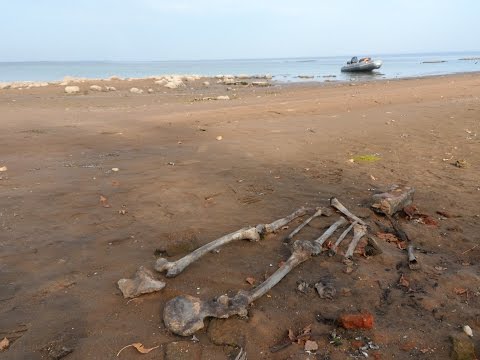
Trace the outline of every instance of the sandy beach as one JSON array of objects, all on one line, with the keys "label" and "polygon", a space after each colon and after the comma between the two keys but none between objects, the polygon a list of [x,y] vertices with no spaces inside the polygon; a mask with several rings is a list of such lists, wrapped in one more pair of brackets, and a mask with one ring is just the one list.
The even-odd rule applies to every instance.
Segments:
[{"label": "sandy beach", "polygon": [[[94,81],[71,84],[79,87],[79,94],[66,94],[62,85],[0,90],[0,169],[0,225],[0,339],[7,337],[11,344],[1,359],[113,359],[124,345],[140,342],[148,348],[160,346],[143,356],[130,347],[121,352],[119,359],[233,359],[242,347],[250,359],[347,359],[371,340],[370,359],[449,359],[452,353],[452,337],[463,337],[462,326],[469,325],[473,331],[473,342],[479,350],[480,314],[479,222],[480,218],[480,74],[463,74],[428,78],[370,82],[251,85],[216,83],[217,79],[191,79],[184,88],[168,89],[151,79]],[[187,294],[206,299],[253,288],[245,279],[253,277],[256,286],[277,269],[291,254],[283,240],[302,219],[297,219],[287,228],[258,242],[237,241],[203,257],[175,278],[167,279],[165,289],[132,300],[124,299],[116,284],[120,278],[132,278],[140,265],[152,270],[157,256],[177,259],[201,245],[248,225],[267,223],[287,215],[302,206],[327,206],[333,195],[368,223],[383,253],[368,257],[356,254],[350,272],[340,257],[317,256],[296,268],[274,288],[250,306],[248,319],[208,320],[194,341],[171,334],[161,319],[165,303],[177,295]],[[383,232],[374,221],[386,222],[364,205],[375,190],[392,183],[416,187],[414,205],[433,221],[427,224],[400,216],[398,220],[415,247],[421,269],[413,272],[406,264],[406,251],[376,234]],[[370,313],[374,318],[373,330],[344,330],[333,321],[343,313]],[[301,341],[280,349],[290,328],[295,335],[311,323],[310,339],[319,345],[316,355],[307,353]],[[310,240],[319,236],[338,216],[315,218],[296,238]],[[312,287],[321,280],[337,289],[333,300],[321,298]],[[115,87],[115,91],[91,91],[91,85]],[[296,289],[301,280],[310,285],[304,294]],[[142,95],[129,92],[132,87],[143,90]],[[338,338],[331,341],[334,329]]]}]

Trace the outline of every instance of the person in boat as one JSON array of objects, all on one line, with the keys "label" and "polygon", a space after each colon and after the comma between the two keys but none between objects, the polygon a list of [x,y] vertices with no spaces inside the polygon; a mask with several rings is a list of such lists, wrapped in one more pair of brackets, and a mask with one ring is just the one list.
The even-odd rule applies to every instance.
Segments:
[{"label": "person in boat", "polygon": [[365,57],[367,58],[362,58],[358,61],[361,63],[363,62],[367,63],[365,62],[370,62],[371,60],[371,58],[369,57]]},{"label": "person in boat", "polygon": [[352,57],[350,61],[347,62],[347,64],[354,64],[358,62],[358,58],[355,56],[356,57]]}]

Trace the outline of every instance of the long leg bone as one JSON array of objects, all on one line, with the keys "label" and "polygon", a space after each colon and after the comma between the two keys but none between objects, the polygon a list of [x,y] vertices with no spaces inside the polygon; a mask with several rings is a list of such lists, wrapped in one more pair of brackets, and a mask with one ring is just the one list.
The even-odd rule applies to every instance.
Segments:
[{"label": "long leg bone", "polygon": [[343,205],[335,198],[331,198],[330,201],[331,206],[337,209],[338,210],[354,222],[355,221],[362,225],[367,225],[367,223],[359,218],[355,215],[353,214]]},{"label": "long leg bone", "polygon": [[249,304],[262,296],[266,293],[285,277],[291,270],[303,262],[307,260],[316,253],[316,246],[309,241],[299,240],[294,243],[293,247],[294,251],[287,261],[274,273],[265,281],[256,288],[251,291],[239,291],[235,296],[231,297],[224,295],[212,300],[204,301],[198,298],[186,295],[174,298],[166,303],[163,315],[164,322],[167,328],[174,333],[183,336],[190,336],[200,329],[204,327],[204,319],[208,317],[223,318],[227,318],[234,315],[246,316],[248,312],[247,308]]},{"label": "long leg bone", "polygon": [[353,257],[354,251],[358,244],[361,238],[367,233],[367,229],[365,225],[357,224],[356,223],[353,227],[354,231],[354,235],[352,240],[348,247],[347,251],[345,254],[345,259],[350,259]]},{"label": "long leg bone", "polygon": [[293,213],[286,217],[275,221],[269,224],[260,224],[255,227],[247,227],[229,234],[202,246],[191,253],[176,261],[170,262],[164,258],[158,258],[155,264],[155,269],[159,272],[167,271],[166,277],[174,277],[181,273],[188,266],[209,252],[233,241],[242,240],[259,241],[265,234],[273,233],[277,231],[297,217],[301,217],[307,213],[308,209],[302,207]]},{"label": "long leg bone", "polygon": [[163,315],[164,322],[168,329],[177,335],[187,336],[191,335],[200,329],[204,327],[204,319],[208,317],[225,318],[235,315],[247,316],[247,305],[265,294],[279,282],[294,268],[311,257],[320,253],[323,242],[327,240],[335,231],[339,227],[344,225],[348,222],[342,217],[327,229],[321,237],[313,242],[302,240],[295,241],[293,245],[293,250],[292,254],[286,262],[274,273],[266,280],[256,288],[249,292],[241,291],[231,298],[224,294],[216,299],[205,302],[198,298],[187,295],[183,296],[179,296],[167,302]]},{"label": "long leg bone", "polygon": [[329,256],[334,256],[337,252],[340,244],[351,230],[357,223],[358,222],[354,222],[340,235],[335,243],[329,251]]},{"label": "long leg bone", "polygon": [[307,225],[315,218],[321,216],[323,212],[323,210],[322,208],[318,208],[316,212],[311,216],[307,219],[293,231],[292,232],[287,238],[287,240],[290,240],[297,234]]}]

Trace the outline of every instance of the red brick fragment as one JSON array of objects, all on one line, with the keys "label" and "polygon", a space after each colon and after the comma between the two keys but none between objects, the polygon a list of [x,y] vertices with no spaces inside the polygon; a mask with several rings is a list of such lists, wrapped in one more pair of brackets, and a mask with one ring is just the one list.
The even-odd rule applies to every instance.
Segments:
[{"label": "red brick fragment", "polygon": [[362,313],[360,314],[344,314],[339,317],[338,321],[341,326],[346,329],[372,329],[374,322],[374,318],[372,314],[368,313]]}]

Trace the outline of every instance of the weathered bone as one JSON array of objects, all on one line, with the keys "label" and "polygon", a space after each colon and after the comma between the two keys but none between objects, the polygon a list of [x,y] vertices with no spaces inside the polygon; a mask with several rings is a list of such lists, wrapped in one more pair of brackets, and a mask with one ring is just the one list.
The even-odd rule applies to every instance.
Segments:
[{"label": "weathered bone", "polygon": [[227,318],[234,315],[246,316],[248,313],[247,308],[249,304],[262,296],[266,293],[285,277],[290,271],[298,265],[307,260],[316,253],[316,246],[309,241],[299,240],[293,244],[294,251],[287,261],[274,273],[265,281],[256,288],[249,292],[241,290],[235,296],[231,297],[224,295],[212,300],[204,301],[198,298],[187,295],[176,297],[166,303],[163,315],[164,322],[167,328],[174,333],[183,336],[189,336],[204,327],[204,319],[208,317],[223,318]]},{"label": "weathered bone", "polygon": [[375,211],[387,215],[393,215],[404,208],[412,203],[415,189],[410,187],[402,187],[394,185],[387,192],[379,193],[372,196],[373,203],[371,206]]},{"label": "weathered bone", "polygon": [[340,244],[351,230],[357,223],[358,222],[353,222],[339,237],[335,243],[329,251],[329,256],[334,256],[337,252]]},{"label": "weathered bone", "polygon": [[339,228],[347,224],[348,222],[345,218],[341,217],[333,224],[318,238],[314,241],[315,246],[317,250],[315,251],[318,251],[314,254],[317,255],[322,251],[322,246],[325,241]]},{"label": "weathered bone", "polygon": [[414,250],[413,245],[409,245],[407,249],[408,253],[409,268],[412,270],[418,270],[420,267],[420,263],[418,262],[414,253]]},{"label": "weathered bone", "polygon": [[331,198],[330,201],[331,206],[335,208],[345,215],[346,216],[353,222],[357,222],[362,225],[367,225],[367,223],[355,215],[353,214],[343,205],[335,198]]},{"label": "weathered bone", "polygon": [[292,232],[287,238],[287,240],[290,240],[297,234],[307,225],[311,222],[314,218],[319,217],[323,214],[323,210],[322,208],[318,208],[316,212],[311,216],[307,219],[293,231]]},{"label": "weathered bone", "polygon": [[275,221],[269,224],[260,224],[255,227],[247,227],[231,233],[211,242],[206,244],[195,250],[191,253],[176,261],[170,262],[164,258],[158,258],[155,264],[155,269],[159,272],[167,271],[166,277],[174,277],[181,273],[184,269],[207,253],[233,241],[240,240],[258,241],[267,234],[276,232],[294,219],[305,215],[309,210],[303,207],[286,217]]},{"label": "weathered bone", "polygon": [[351,259],[353,256],[355,249],[357,246],[360,240],[367,232],[367,227],[364,225],[359,224],[355,224],[353,227],[354,231],[354,235],[352,240],[348,247],[347,251],[345,254],[345,259]]},{"label": "weathered bone", "polygon": [[158,291],[164,288],[166,283],[155,279],[152,273],[148,270],[141,266],[137,271],[133,279],[121,279],[117,282],[118,286],[122,293],[125,298],[133,298],[141,295]]}]

